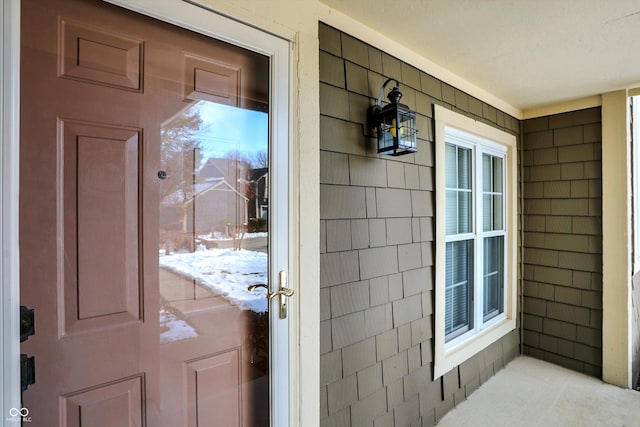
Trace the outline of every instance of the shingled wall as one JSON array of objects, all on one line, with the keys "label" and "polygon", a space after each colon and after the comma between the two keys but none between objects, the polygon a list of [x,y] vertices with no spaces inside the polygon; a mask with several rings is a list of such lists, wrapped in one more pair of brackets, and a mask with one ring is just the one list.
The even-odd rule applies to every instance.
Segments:
[{"label": "shingled wall", "polygon": [[[320,62],[321,260],[321,426],[431,426],[519,353],[519,331],[515,330],[444,376],[433,381],[433,364],[434,198],[434,153],[433,104],[437,103],[518,136],[521,122],[507,114],[381,51],[327,25],[319,24]],[[404,96],[402,101],[418,113],[419,144],[418,153],[399,157],[379,156],[374,149],[375,141],[366,125],[366,110],[373,103],[384,80],[390,77],[399,79]]]},{"label": "shingled wall", "polygon": [[523,167],[524,193],[524,286],[524,341],[526,354],[598,377],[602,376],[602,275],[601,120],[601,109],[597,107],[524,121]]}]

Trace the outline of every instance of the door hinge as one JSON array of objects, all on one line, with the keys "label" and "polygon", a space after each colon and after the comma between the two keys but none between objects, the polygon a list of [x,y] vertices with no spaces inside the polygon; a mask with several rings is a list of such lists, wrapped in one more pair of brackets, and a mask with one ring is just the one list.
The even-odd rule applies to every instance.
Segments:
[{"label": "door hinge", "polygon": [[35,384],[35,356],[29,356],[25,354],[20,354],[21,374],[21,390],[22,392],[26,391],[29,385]]}]

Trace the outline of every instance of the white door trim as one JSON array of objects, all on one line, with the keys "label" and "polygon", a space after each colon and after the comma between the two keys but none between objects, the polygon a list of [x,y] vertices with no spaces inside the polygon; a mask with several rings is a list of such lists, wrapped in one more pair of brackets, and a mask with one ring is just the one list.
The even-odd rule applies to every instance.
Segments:
[{"label": "white door trim", "polygon": [[16,420],[8,415],[11,408],[20,408],[19,335],[19,263],[18,238],[19,132],[19,99],[20,75],[19,71],[20,45],[20,0],[3,1],[0,7],[0,40],[2,48],[0,63],[0,99],[1,104],[0,115],[0,225],[1,260],[0,265],[0,330],[2,334],[2,350],[0,354],[3,383],[0,393],[2,408],[0,415],[3,425]]},{"label": "white door trim", "polygon": [[[0,274],[2,297],[0,308],[0,328],[3,334],[0,360],[2,364],[3,384],[1,397],[3,406],[1,417],[5,426],[10,424],[9,409],[20,405],[19,339],[18,326],[19,300],[18,215],[19,153],[20,0],[2,1],[0,12],[2,51],[0,73],[2,110],[0,116],[0,177],[2,186],[0,242],[2,246],[2,256]],[[277,148],[272,152],[275,172],[272,181],[287,193],[291,190],[295,165],[290,164],[295,158],[291,140],[292,129],[290,117],[291,94],[290,85],[292,73],[290,56],[291,42],[264,32],[183,0],[104,0],[135,11],[269,56],[271,60],[272,145]],[[276,405],[272,409],[272,426],[296,425],[299,414],[299,399],[291,399],[297,394],[295,378],[299,375],[293,370],[297,365],[298,335],[290,324],[296,321],[298,293],[297,274],[290,274],[289,287],[296,291],[289,318],[270,326],[275,340],[290,351],[281,359],[272,358],[272,370],[285,374],[277,377],[272,385],[271,399]],[[273,222],[271,233],[283,232],[292,237],[298,236],[291,224],[297,224],[295,211],[290,202],[294,197],[287,195],[284,199],[271,202],[286,213]],[[278,263],[270,265],[272,284],[280,270],[297,270],[297,259],[286,244],[272,247],[273,258]],[[273,395],[273,386],[278,391]]]}]

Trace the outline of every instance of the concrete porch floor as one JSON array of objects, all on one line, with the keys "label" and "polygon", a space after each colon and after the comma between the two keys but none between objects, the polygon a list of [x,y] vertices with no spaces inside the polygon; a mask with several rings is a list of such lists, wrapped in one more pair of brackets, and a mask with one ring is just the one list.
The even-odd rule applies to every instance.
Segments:
[{"label": "concrete porch floor", "polygon": [[437,425],[441,427],[526,426],[581,426],[640,426],[640,391],[628,390],[604,383],[600,380],[530,357],[522,356],[515,359],[478,389],[467,399],[443,417]]}]

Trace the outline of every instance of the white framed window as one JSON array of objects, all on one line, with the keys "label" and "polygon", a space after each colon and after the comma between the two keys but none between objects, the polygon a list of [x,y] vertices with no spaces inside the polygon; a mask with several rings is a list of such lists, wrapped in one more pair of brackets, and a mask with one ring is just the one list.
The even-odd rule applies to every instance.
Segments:
[{"label": "white framed window", "polygon": [[515,136],[436,105],[435,110],[436,134],[436,240],[435,355],[434,377],[439,377],[497,340],[515,328],[517,300],[517,152]]}]

